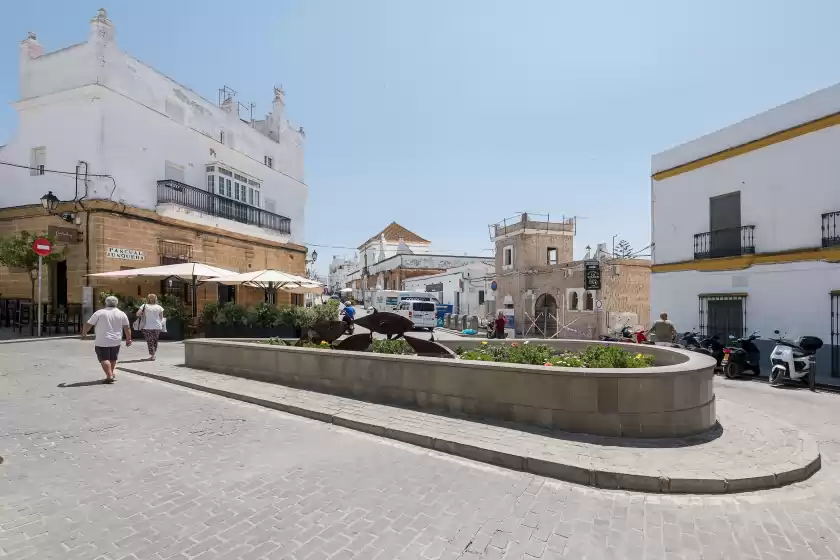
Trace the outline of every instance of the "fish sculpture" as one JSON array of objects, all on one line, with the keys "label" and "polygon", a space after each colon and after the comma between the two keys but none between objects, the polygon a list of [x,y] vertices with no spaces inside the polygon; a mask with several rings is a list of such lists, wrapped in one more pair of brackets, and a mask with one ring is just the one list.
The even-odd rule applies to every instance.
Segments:
[{"label": "fish sculpture", "polygon": [[359,351],[368,351],[373,341],[373,337],[371,333],[359,333],[346,338],[333,347],[338,350]]},{"label": "fish sculpture", "polygon": [[355,321],[356,324],[373,332],[385,335],[388,340],[397,339],[404,335],[404,333],[412,329],[415,326],[411,320],[399,314],[388,312],[380,312],[376,311],[360,318]]},{"label": "fish sculpture", "polygon": [[432,334],[429,341],[409,336],[404,337],[405,341],[409,344],[418,356],[443,358],[450,359],[455,359],[457,356],[452,350],[434,341],[434,334]]}]

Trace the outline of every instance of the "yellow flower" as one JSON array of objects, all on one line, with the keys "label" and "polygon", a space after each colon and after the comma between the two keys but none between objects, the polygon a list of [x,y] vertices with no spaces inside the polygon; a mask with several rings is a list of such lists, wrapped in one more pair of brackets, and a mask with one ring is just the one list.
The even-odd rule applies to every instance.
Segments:
[{"label": "yellow flower", "polygon": [[324,346],[328,344],[327,343],[326,341],[321,341],[321,343],[320,344]]},{"label": "yellow flower", "polygon": [[642,359],[643,357],[644,356],[640,353],[639,352],[636,356],[636,359]]},{"label": "yellow flower", "polygon": [[481,344],[485,346],[487,345],[487,342],[486,341],[482,341]]}]

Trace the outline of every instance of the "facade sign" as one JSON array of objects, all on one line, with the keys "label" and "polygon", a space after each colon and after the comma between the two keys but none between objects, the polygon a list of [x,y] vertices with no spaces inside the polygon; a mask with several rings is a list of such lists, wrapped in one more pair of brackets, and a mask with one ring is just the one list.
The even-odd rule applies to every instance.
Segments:
[{"label": "facade sign", "polygon": [[53,226],[48,226],[48,236],[54,238],[57,244],[78,244],[78,231],[73,228],[69,228]]},{"label": "facade sign", "polygon": [[584,262],[584,289],[589,290],[601,290],[601,270],[599,261],[595,260],[588,260]]},{"label": "facade sign", "polygon": [[426,292],[442,292],[443,290],[443,284],[441,283],[438,283],[434,284],[430,284],[426,285]]},{"label": "facade sign", "polygon": [[141,261],[145,259],[143,251],[122,248],[108,247],[107,250],[106,257],[116,259],[122,260]]}]

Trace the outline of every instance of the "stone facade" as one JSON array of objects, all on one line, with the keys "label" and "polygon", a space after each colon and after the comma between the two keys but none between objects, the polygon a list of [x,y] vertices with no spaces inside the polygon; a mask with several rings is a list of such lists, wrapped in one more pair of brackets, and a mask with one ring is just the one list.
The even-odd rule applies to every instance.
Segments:
[{"label": "stone facade", "polygon": [[592,338],[615,328],[620,324],[647,325],[650,319],[650,261],[642,259],[617,259],[601,250],[596,254],[601,270],[602,290],[587,292],[584,288],[584,260],[573,261],[574,219],[553,222],[537,220],[527,214],[522,214],[518,220],[499,223],[493,227],[496,249],[496,300],[498,309],[513,308],[515,331],[521,335],[572,338]]},{"label": "stone facade", "polygon": [[[161,265],[167,259],[178,259],[204,263],[238,272],[273,268],[300,275],[305,273],[305,248],[297,245],[274,243],[226,231],[164,218],[153,212],[136,208],[119,206],[107,201],[90,201],[84,204],[88,211],[76,213],[80,225],[69,224],[58,217],[49,215],[39,206],[0,209],[0,237],[24,230],[36,233],[46,233],[51,226],[77,230],[79,243],[56,243],[58,249],[66,248],[68,303],[82,303],[82,287],[90,286],[136,297],[161,292],[161,279],[143,280],[136,279],[116,280],[87,278],[87,274]],[[0,292],[4,298],[30,298],[31,286],[26,273],[0,267]],[[236,287],[236,300],[249,306],[263,300],[263,291],[256,289]],[[199,286],[197,296],[199,310],[207,301],[218,301],[218,285],[210,283]],[[54,270],[45,270],[43,300],[53,302],[57,292]],[[280,292],[276,298],[279,305],[292,304],[292,295]],[[61,211],[79,210],[79,205],[66,205]],[[114,257],[120,253],[132,255],[132,260]]]}]

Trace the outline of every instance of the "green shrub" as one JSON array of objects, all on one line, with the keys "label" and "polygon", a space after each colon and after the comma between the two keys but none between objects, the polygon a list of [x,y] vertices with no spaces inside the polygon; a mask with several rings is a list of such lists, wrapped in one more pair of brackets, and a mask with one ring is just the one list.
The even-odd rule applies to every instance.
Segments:
[{"label": "green shrub", "polygon": [[267,328],[275,327],[279,325],[282,317],[281,311],[273,304],[265,302],[261,302],[249,311],[248,322],[251,325]]},{"label": "green shrub", "polygon": [[391,354],[398,354],[405,355],[414,354],[414,351],[404,339],[389,340],[381,339],[374,339],[371,348],[372,351],[376,353]]},{"label": "green shrub", "polygon": [[465,350],[459,347],[455,352],[464,360],[487,361],[536,365],[549,365],[561,367],[596,368],[631,368],[652,367],[654,357],[641,353],[634,354],[623,349],[615,347],[594,344],[579,352],[573,352],[565,351],[557,353],[550,347],[544,344],[513,343],[509,344],[490,345],[485,342],[475,350]]},{"label": "green shrub", "polygon": [[216,324],[218,314],[220,309],[220,305],[216,302],[207,302],[203,308],[201,314],[201,320],[202,324]]},{"label": "green shrub", "polygon": [[163,308],[167,320],[183,320],[187,317],[186,307],[182,299],[176,296],[169,294],[167,294],[160,297],[159,303]]},{"label": "green shrub", "polygon": [[243,306],[233,302],[227,302],[219,307],[219,308],[214,321],[218,324],[233,325],[247,325],[248,312]]}]

